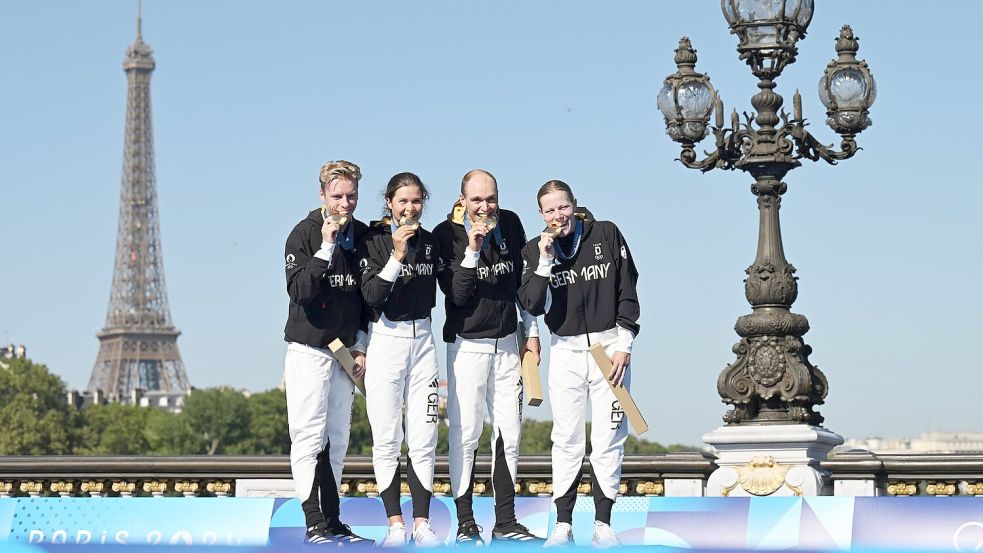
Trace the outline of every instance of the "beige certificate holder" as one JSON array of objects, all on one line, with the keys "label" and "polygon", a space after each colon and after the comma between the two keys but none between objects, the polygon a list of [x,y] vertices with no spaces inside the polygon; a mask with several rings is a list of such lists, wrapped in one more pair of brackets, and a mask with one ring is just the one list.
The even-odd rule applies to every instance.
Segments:
[{"label": "beige certificate holder", "polygon": [[590,348],[590,352],[594,358],[605,380],[609,385],[620,404],[628,419],[631,426],[637,434],[643,434],[648,430],[648,426],[645,420],[628,390],[622,385],[616,386],[608,379],[612,366],[611,360],[607,355],[602,345],[598,343],[594,343]]},{"label": "beige certificate holder", "polygon": [[363,396],[366,394],[364,378],[356,378],[354,375],[354,370],[356,366],[356,362],[348,350],[344,345],[340,339],[335,339],[329,344],[329,348],[336,359],[341,365]]},{"label": "beige certificate holder", "polygon": [[[541,405],[543,401],[542,383],[540,375],[539,366],[533,353],[527,351],[521,360],[520,370],[523,384],[523,394],[526,400],[527,405],[535,407]],[[525,343],[527,339],[525,330],[520,322],[518,329],[521,340],[520,345]]]},{"label": "beige certificate holder", "polygon": [[521,361],[521,373],[523,381],[523,393],[529,406],[538,406],[542,404],[543,398],[542,386],[538,364],[533,353],[527,351]]}]

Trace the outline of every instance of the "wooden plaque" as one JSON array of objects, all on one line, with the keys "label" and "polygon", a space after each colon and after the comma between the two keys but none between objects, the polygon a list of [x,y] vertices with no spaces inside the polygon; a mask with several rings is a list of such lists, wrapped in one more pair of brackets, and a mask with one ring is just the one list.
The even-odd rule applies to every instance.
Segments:
[{"label": "wooden plaque", "polygon": [[340,339],[336,339],[329,344],[329,348],[332,352],[336,359],[344,369],[360,392],[364,396],[366,392],[363,378],[356,378],[354,375],[354,370],[356,366],[356,362]]},{"label": "wooden plaque", "polygon": [[590,351],[602,373],[602,375],[611,388],[615,396],[618,400],[628,419],[630,424],[637,434],[643,434],[648,430],[648,426],[636,404],[629,392],[624,386],[615,386],[608,378],[612,367],[612,363],[601,344],[596,343],[591,346]]}]

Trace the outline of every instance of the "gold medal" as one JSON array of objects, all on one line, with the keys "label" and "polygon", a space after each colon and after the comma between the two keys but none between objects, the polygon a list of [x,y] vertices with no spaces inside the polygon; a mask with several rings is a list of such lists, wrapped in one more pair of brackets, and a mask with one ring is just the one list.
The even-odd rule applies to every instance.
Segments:
[{"label": "gold medal", "polygon": [[404,215],[399,219],[398,224],[401,227],[406,226],[411,228],[414,230],[419,229],[420,225],[419,219],[415,216],[410,216]]},{"label": "gold medal", "polygon": [[478,216],[476,220],[475,219],[475,224],[484,224],[490,233],[493,230],[497,227],[498,221],[497,215],[494,213],[488,213],[482,216]]},{"label": "gold medal", "polygon": [[348,219],[348,215],[334,211],[328,211],[326,207],[322,207],[321,210],[322,216],[325,221],[336,224],[339,226],[343,226],[347,223]]},{"label": "gold medal", "polygon": [[560,236],[563,231],[563,225],[554,222],[549,224],[543,231],[546,234],[550,235],[554,239]]}]

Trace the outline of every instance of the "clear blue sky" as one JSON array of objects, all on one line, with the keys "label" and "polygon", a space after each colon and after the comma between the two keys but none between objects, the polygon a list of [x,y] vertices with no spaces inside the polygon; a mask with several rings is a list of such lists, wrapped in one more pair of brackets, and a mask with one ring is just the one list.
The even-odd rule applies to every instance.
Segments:
[{"label": "clear blue sky", "polygon": [[[364,168],[359,218],[375,218],[387,177],[406,169],[420,174],[434,195],[424,222],[431,226],[445,215],[464,172],[478,166],[497,175],[503,204],[538,230],[535,190],[555,177],[570,183],[584,206],[619,224],[636,254],[641,274],[642,328],[633,359],[635,392],[652,427],[647,439],[697,444],[725,410],[714,389],[718,372],[733,359],[734,321],[750,310],[743,296],[744,269],[754,258],[758,217],[748,175],[733,172],[704,174],[681,167],[654,102],[680,36],[688,34],[728,109],[748,110],[756,82],[737,54],[716,0],[608,2],[279,2],[146,0],[143,33],[157,60],[152,96],[164,257],[171,309],[191,382],[199,388],[226,384],[258,391],[278,385],[287,302],[283,279],[282,244],[292,226],[317,204],[317,170],[326,159],[349,158]],[[796,63],[777,81],[788,106],[797,87],[816,135],[834,142],[815,90],[842,23],[852,23],[878,82],[879,95],[858,156],[835,167],[808,162],[788,176],[782,212],[786,253],[801,277],[796,311],[809,317],[812,360],[828,374],[831,392],[823,411],[829,428],[848,437],[914,435],[925,430],[982,431],[978,392],[983,386],[979,349],[983,292],[981,182],[975,137],[983,122],[979,103],[982,2],[947,0],[925,5],[908,2],[821,0]],[[134,34],[135,2],[22,1],[0,3],[0,295],[0,338],[27,345],[29,354],[79,389],[88,382],[109,300],[118,209],[126,85],[121,63]],[[537,419],[550,416],[546,406],[527,411]]]}]

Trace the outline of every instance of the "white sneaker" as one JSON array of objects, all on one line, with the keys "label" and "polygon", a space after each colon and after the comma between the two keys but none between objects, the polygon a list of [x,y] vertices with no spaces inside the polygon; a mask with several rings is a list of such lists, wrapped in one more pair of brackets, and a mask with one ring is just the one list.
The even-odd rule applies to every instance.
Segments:
[{"label": "white sneaker", "polygon": [[389,526],[386,536],[379,545],[381,547],[405,547],[407,540],[407,534],[405,525],[402,523],[396,523]]},{"label": "white sneaker", "polygon": [[552,533],[543,545],[544,548],[570,546],[574,545],[574,542],[572,534],[572,528],[571,524],[563,522],[557,522]]},{"label": "white sneaker", "polygon": [[604,548],[617,547],[621,545],[621,541],[616,535],[612,528],[608,524],[595,520],[592,544],[594,548]]},{"label": "white sneaker", "polygon": [[442,544],[433,530],[427,521],[415,527],[412,535],[415,546],[422,548],[430,548],[442,546]]}]

